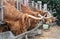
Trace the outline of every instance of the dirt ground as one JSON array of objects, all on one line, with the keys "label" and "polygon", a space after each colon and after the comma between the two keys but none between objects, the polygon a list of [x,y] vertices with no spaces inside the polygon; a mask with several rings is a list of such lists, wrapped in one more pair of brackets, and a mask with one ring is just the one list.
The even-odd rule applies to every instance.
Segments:
[{"label": "dirt ground", "polygon": [[50,27],[50,29],[46,31],[43,30],[43,31],[42,35],[34,37],[34,39],[60,39],[60,27],[58,26],[54,26]]}]

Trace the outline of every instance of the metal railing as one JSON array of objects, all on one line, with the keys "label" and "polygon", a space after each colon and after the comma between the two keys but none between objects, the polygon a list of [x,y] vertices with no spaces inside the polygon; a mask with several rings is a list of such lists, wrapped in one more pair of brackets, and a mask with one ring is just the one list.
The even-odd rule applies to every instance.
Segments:
[{"label": "metal railing", "polygon": [[1,25],[4,20],[4,14],[3,9],[4,5],[3,7],[4,3],[3,4],[4,0],[0,0],[0,23]]}]

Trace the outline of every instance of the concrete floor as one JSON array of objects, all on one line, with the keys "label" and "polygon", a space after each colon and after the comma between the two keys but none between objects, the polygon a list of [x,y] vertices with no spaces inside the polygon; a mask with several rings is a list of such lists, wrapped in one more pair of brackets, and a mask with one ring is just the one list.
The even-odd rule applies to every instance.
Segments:
[{"label": "concrete floor", "polygon": [[50,29],[46,31],[43,31],[43,34],[39,36],[34,37],[34,39],[60,39],[60,27],[58,26],[52,26],[54,27],[50,27]]}]

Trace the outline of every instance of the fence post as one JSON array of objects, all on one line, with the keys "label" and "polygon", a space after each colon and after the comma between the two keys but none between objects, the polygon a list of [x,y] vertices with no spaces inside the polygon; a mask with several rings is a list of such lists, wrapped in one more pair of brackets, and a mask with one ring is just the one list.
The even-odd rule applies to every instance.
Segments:
[{"label": "fence post", "polygon": [[17,1],[17,5],[16,3],[17,7],[17,10],[19,10],[18,5],[18,0]]},{"label": "fence post", "polygon": [[3,1],[5,0],[0,0],[0,21],[3,21]]},{"label": "fence post", "polygon": [[5,24],[3,23],[4,19],[4,17],[3,6],[4,8],[3,4],[4,0],[0,0],[0,24]]},{"label": "fence post", "polygon": [[29,5],[29,0],[24,0],[24,5],[27,6]]},{"label": "fence post", "polygon": [[38,3],[35,3],[35,8],[38,9]]},{"label": "fence post", "polygon": [[43,10],[46,11],[47,11],[47,4],[44,4],[44,6]]},{"label": "fence post", "polygon": [[34,1],[32,1],[31,5],[32,3],[32,7],[34,7]]},{"label": "fence post", "polygon": [[38,5],[39,10],[42,10],[42,1],[37,1],[37,2],[39,6]]},{"label": "fence post", "polygon": [[20,10],[21,12],[21,3],[22,5],[24,0],[17,0],[17,10]]},{"label": "fence post", "polygon": [[47,17],[52,17],[51,11],[50,13],[47,8],[47,4],[44,4],[44,9],[43,9],[46,13],[47,11],[48,16],[47,14]]}]

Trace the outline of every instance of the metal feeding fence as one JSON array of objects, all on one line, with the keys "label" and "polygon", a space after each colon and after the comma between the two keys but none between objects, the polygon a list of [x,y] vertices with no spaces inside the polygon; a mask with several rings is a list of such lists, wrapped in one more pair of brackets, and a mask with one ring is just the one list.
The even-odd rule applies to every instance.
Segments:
[{"label": "metal feeding fence", "polygon": [[[0,32],[0,39],[22,39],[23,37],[24,39],[28,39],[29,36],[33,36],[37,34],[41,34],[41,31],[38,29],[42,25],[42,22],[39,23],[36,25],[37,27],[34,28],[35,28],[29,31],[25,32],[17,36],[14,36],[11,31],[7,31],[7,32]],[[4,0],[0,0],[0,22],[1,22],[0,24],[5,20],[3,19],[4,17],[3,17],[4,15],[3,14],[5,13],[3,12],[3,7],[5,6],[3,4],[4,4]],[[19,8],[22,8],[19,5],[24,3],[23,0],[17,0],[17,4],[16,4],[17,8],[19,10]],[[19,2],[21,3],[19,4]],[[24,37],[25,37],[25,38]]]},{"label": "metal feeding fence", "polygon": [[[31,7],[32,9],[32,7],[37,9],[42,10],[46,12],[48,12],[46,13],[50,16],[52,16],[51,12],[52,13],[51,9],[50,12],[47,7],[49,5],[45,4],[42,6],[42,1],[37,1],[37,3],[31,0],[32,1],[26,0],[17,0],[17,9],[20,10],[21,10],[21,6],[19,5],[24,4],[26,6]],[[43,7],[43,8],[42,9],[42,7]]]},{"label": "metal feeding fence", "polygon": [[[26,39],[28,39],[29,36],[34,36],[40,34],[41,34],[41,30],[37,29],[43,24],[42,21],[38,22],[40,23],[37,23],[36,27],[33,29],[29,31],[23,33],[17,36],[14,36],[11,31],[7,31],[7,32],[0,33],[0,39],[23,39],[21,38]],[[32,7],[34,7],[40,10],[44,10],[44,11],[49,12],[47,13],[51,16],[50,12],[47,10],[47,4],[44,4],[44,8],[42,9],[42,2],[40,1],[39,0],[36,4],[34,1],[22,0],[17,0],[16,4],[17,2],[16,6],[17,10],[20,10],[21,12],[21,6],[19,5],[24,4],[25,6]],[[4,15],[3,10],[4,4],[3,6],[4,2],[3,4],[4,0],[0,0],[0,24],[5,20],[3,19],[4,17],[3,13]],[[31,5],[32,6],[30,6],[30,5]]]}]

